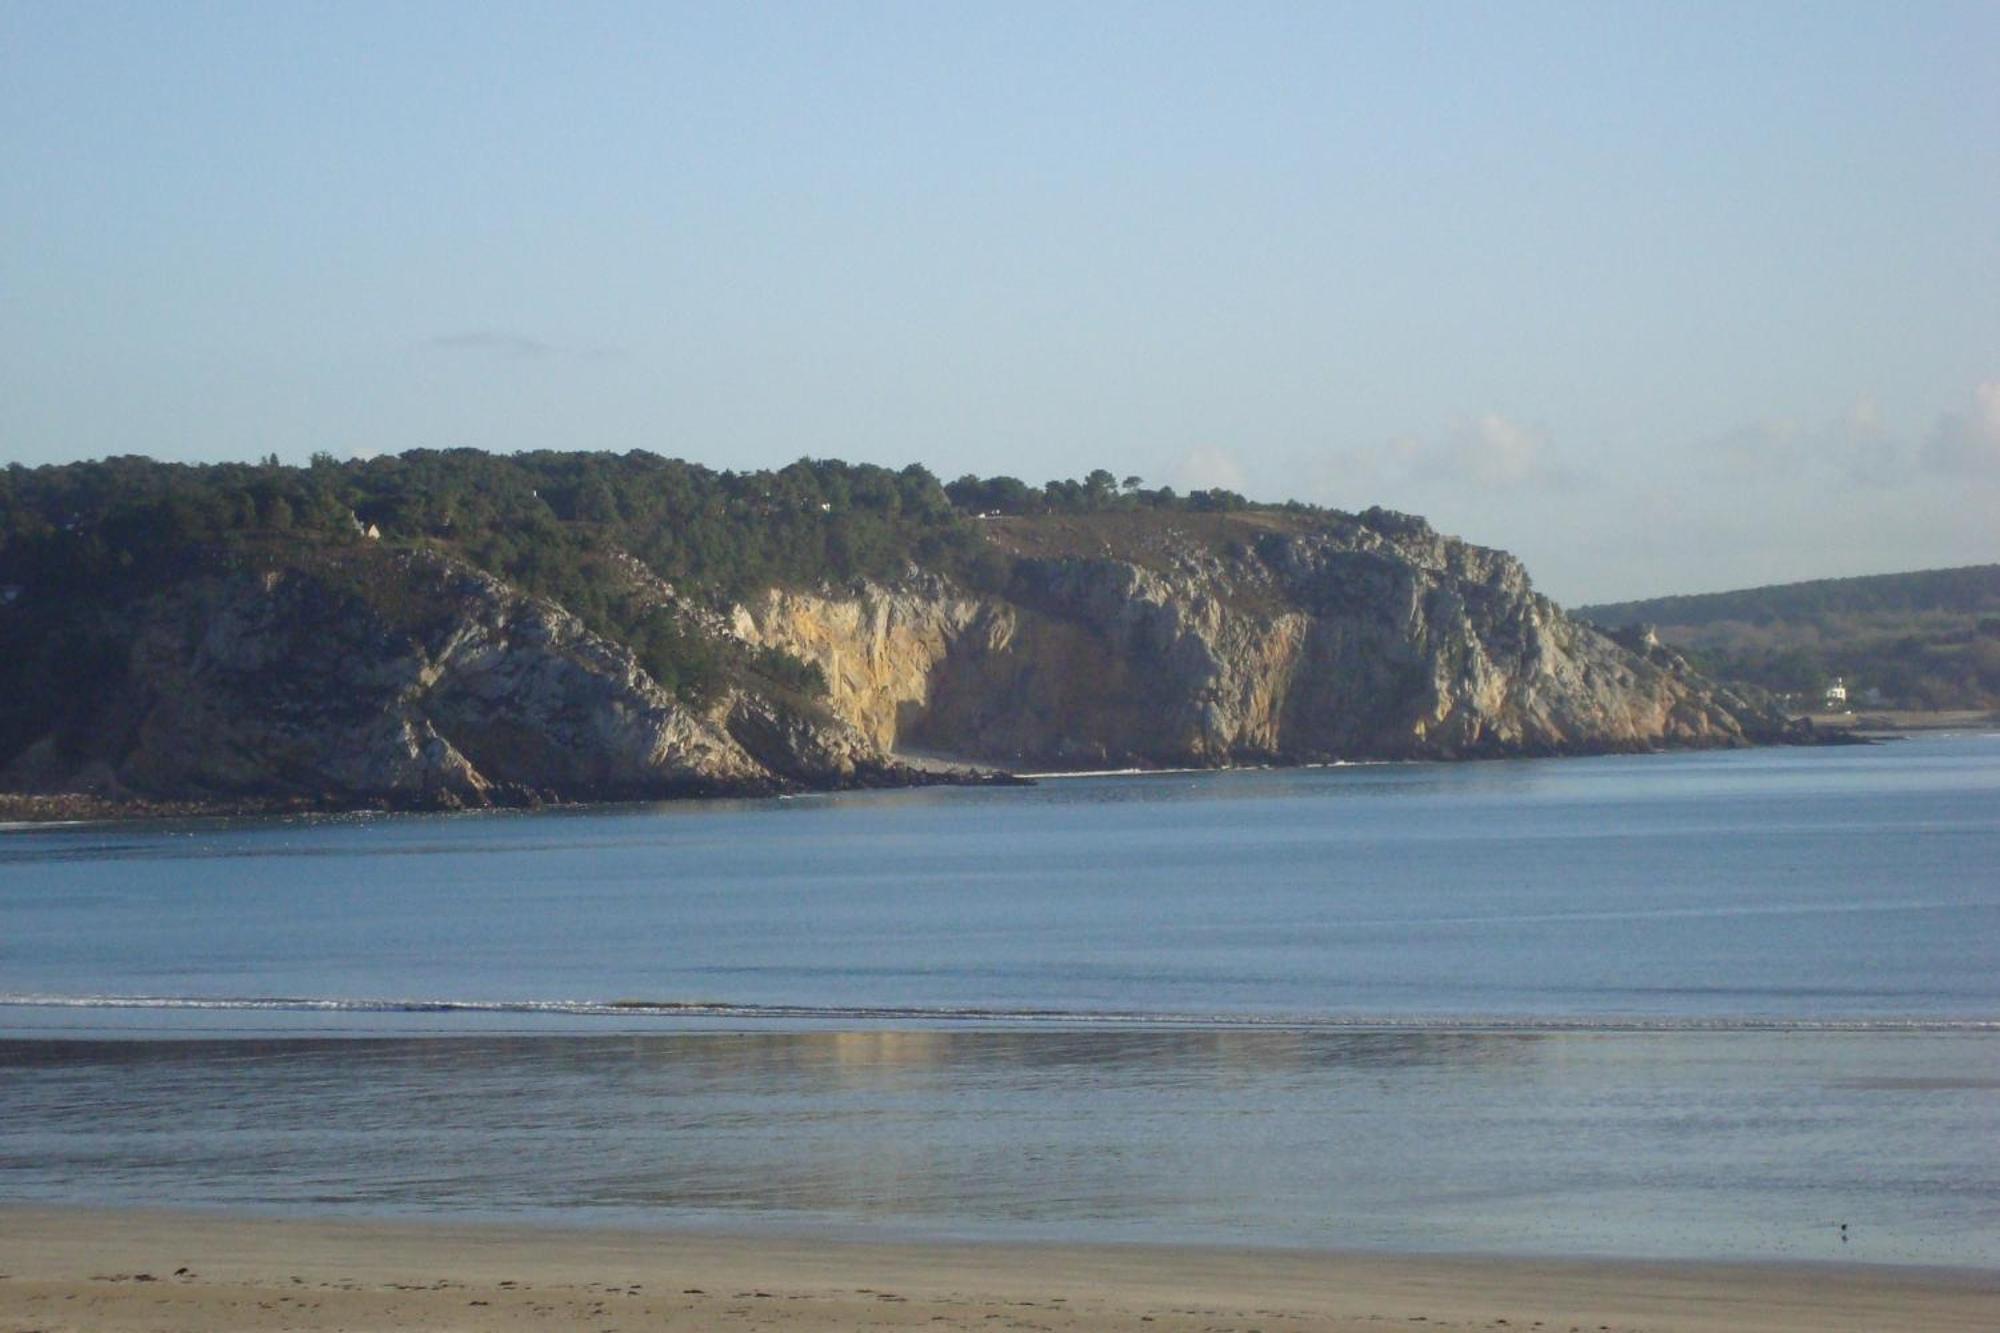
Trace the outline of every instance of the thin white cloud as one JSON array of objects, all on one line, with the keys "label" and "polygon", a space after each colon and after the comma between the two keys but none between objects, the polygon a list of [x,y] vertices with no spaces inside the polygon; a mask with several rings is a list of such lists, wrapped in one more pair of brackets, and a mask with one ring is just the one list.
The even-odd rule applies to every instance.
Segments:
[{"label": "thin white cloud", "polygon": [[1921,441],[1889,425],[1874,398],[1862,396],[1841,416],[1814,426],[1787,418],[1748,423],[1703,443],[1692,452],[1696,467],[1703,476],[1734,483],[1759,484],[1782,481],[1791,485],[1846,488],[1891,488],[1935,478],[2000,481],[2000,382],[1988,381],[1976,387],[1968,410],[1943,414]]},{"label": "thin white cloud", "polygon": [[1907,449],[1884,420],[1879,404],[1871,395],[1858,398],[1838,424],[1836,434],[1848,479],[1859,485],[1882,486],[1897,484],[1907,471]]},{"label": "thin white cloud", "polygon": [[1743,424],[1704,442],[1694,450],[1701,470],[1708,475],[1727,479],[1764,478],[1795,472],[1810,452],[1801,443],[1807,433],[1798,422],[1788,419],[1768,419]]},{"label": "thin white cloud", "polygon": [[1404,435],[1376,448],[1344,451],[1330,458],[1329,474],[1386,486],[1400,484],[1442,490],[1508,491],[1534,489],[1567,489],[1581,480],[1580,474],[1556,458],[1544,433],[1491,411],[1459,422],[1435,436]]},{"label": "thin white cloud", "polygon": [[2000,481],[2000,380],[1981,383],[1974,391],[1972,408],[1967,412],[1945,414],[1937,423],[1922,449],[1922,461],[1927,468],[1950,477],[1988,481]]},{"label": "thin white cloud", "polygon": [[1817,425],[1781,418],[1748,423],[1703,443],[1692,452],[1696,468],[1702,475],[1731,482],[1781,481],[1804,484],[1883,487],[1907,481],[1911,468],[1909,447],[1885,422],[1878,401],[1865,394],[1856,398],[1843,414]]},{"label": "thin white cloud", "polygon": [[1234,454],[1217,446],[1201,445],[1190,450],[1178,460],[1173,469],[1175,484],[1184,490],[1222,489],[1239,492],[1245,489],[1245,473]]},{"label": "thin white cloud", "polygon": [[1542,435],[1494,412],[1461,424],[1448,435],[1432,460],[1486,488],[1506,488],[1548,480],[1553,471]]}]

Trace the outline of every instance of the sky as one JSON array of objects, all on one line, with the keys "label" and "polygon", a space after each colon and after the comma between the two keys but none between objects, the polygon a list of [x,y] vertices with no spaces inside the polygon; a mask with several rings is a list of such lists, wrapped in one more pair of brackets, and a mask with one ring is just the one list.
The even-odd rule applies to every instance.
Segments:
[{"label": "sky", "polygon": [[1571,603],[2000,560],[2000,6],[1993,3],[1028,4],[187,3],[0,0],[0,463],[39,464],[128,453],[184,461],[362,455],[419,448],[650,450],[726,469],[778,466],[807,455],[1046,481],[1101,467],[1158,484],[1423,513],[1444,530],[1521,555],[1542,590]]}]

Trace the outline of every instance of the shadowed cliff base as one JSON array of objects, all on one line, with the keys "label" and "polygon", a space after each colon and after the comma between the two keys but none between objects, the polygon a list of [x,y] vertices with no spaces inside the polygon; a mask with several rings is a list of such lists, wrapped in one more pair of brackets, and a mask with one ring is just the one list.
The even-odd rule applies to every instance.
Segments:
[{"label": "shadowed cliff base", "polygon": [[239,817],[253,818],[339,814],[438,814],[482,810],[530,810],[597,805],[638,805],[690,799],[758,799],[817,792],[891,790],[927,787],[1001,787],[1034,785],[1031,777],[969,764],[950,767],[896,764],[834,785],[766,784],[734,788],[707,786],[566,795],[505,788],[492,790],[485,801],[473,806],[444,794],[403,799],[329,793],[318,796],[216,796],[167,799],[86,792],[0,792],[0,824],[54,823]]}]

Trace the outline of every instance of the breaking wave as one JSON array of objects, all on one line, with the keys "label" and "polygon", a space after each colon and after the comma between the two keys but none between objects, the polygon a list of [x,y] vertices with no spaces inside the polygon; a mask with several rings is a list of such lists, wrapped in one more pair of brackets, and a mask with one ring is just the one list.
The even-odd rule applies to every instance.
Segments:
[{"label": "breaking wave", "polygon": [[1136,1027],[1313,1031],[1649,1032],[2000,1032],[2000,1017],[1852,1017],[1805,1018],[1745,1016],[1256,1014],[1014,1007],[965,1007],[761,1004],[713,1000],[620,999],[608,1000],[515,999],[497,1000],[386,998],[0,994],[0,1009],[23,1009],[278,1012],[360,1015],[510,1015],[585,1018],[734,1020],[743,1022],[860,1023],[987,1026]]}]

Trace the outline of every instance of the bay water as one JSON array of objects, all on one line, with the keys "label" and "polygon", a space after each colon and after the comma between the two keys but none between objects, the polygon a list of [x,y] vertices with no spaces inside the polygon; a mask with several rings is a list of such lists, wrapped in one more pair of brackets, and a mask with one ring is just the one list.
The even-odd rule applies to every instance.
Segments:
[{"label": "bay water", "polygon": [[2000,736],[1973,734],[1850,748],[1081,778],[1016,789],[956,789],[521,813],[15,827],[0,831],[0,1200],[1041,1239],[1066,1238],[1658,1257],[1823,1258],[2000,1267]]}]

